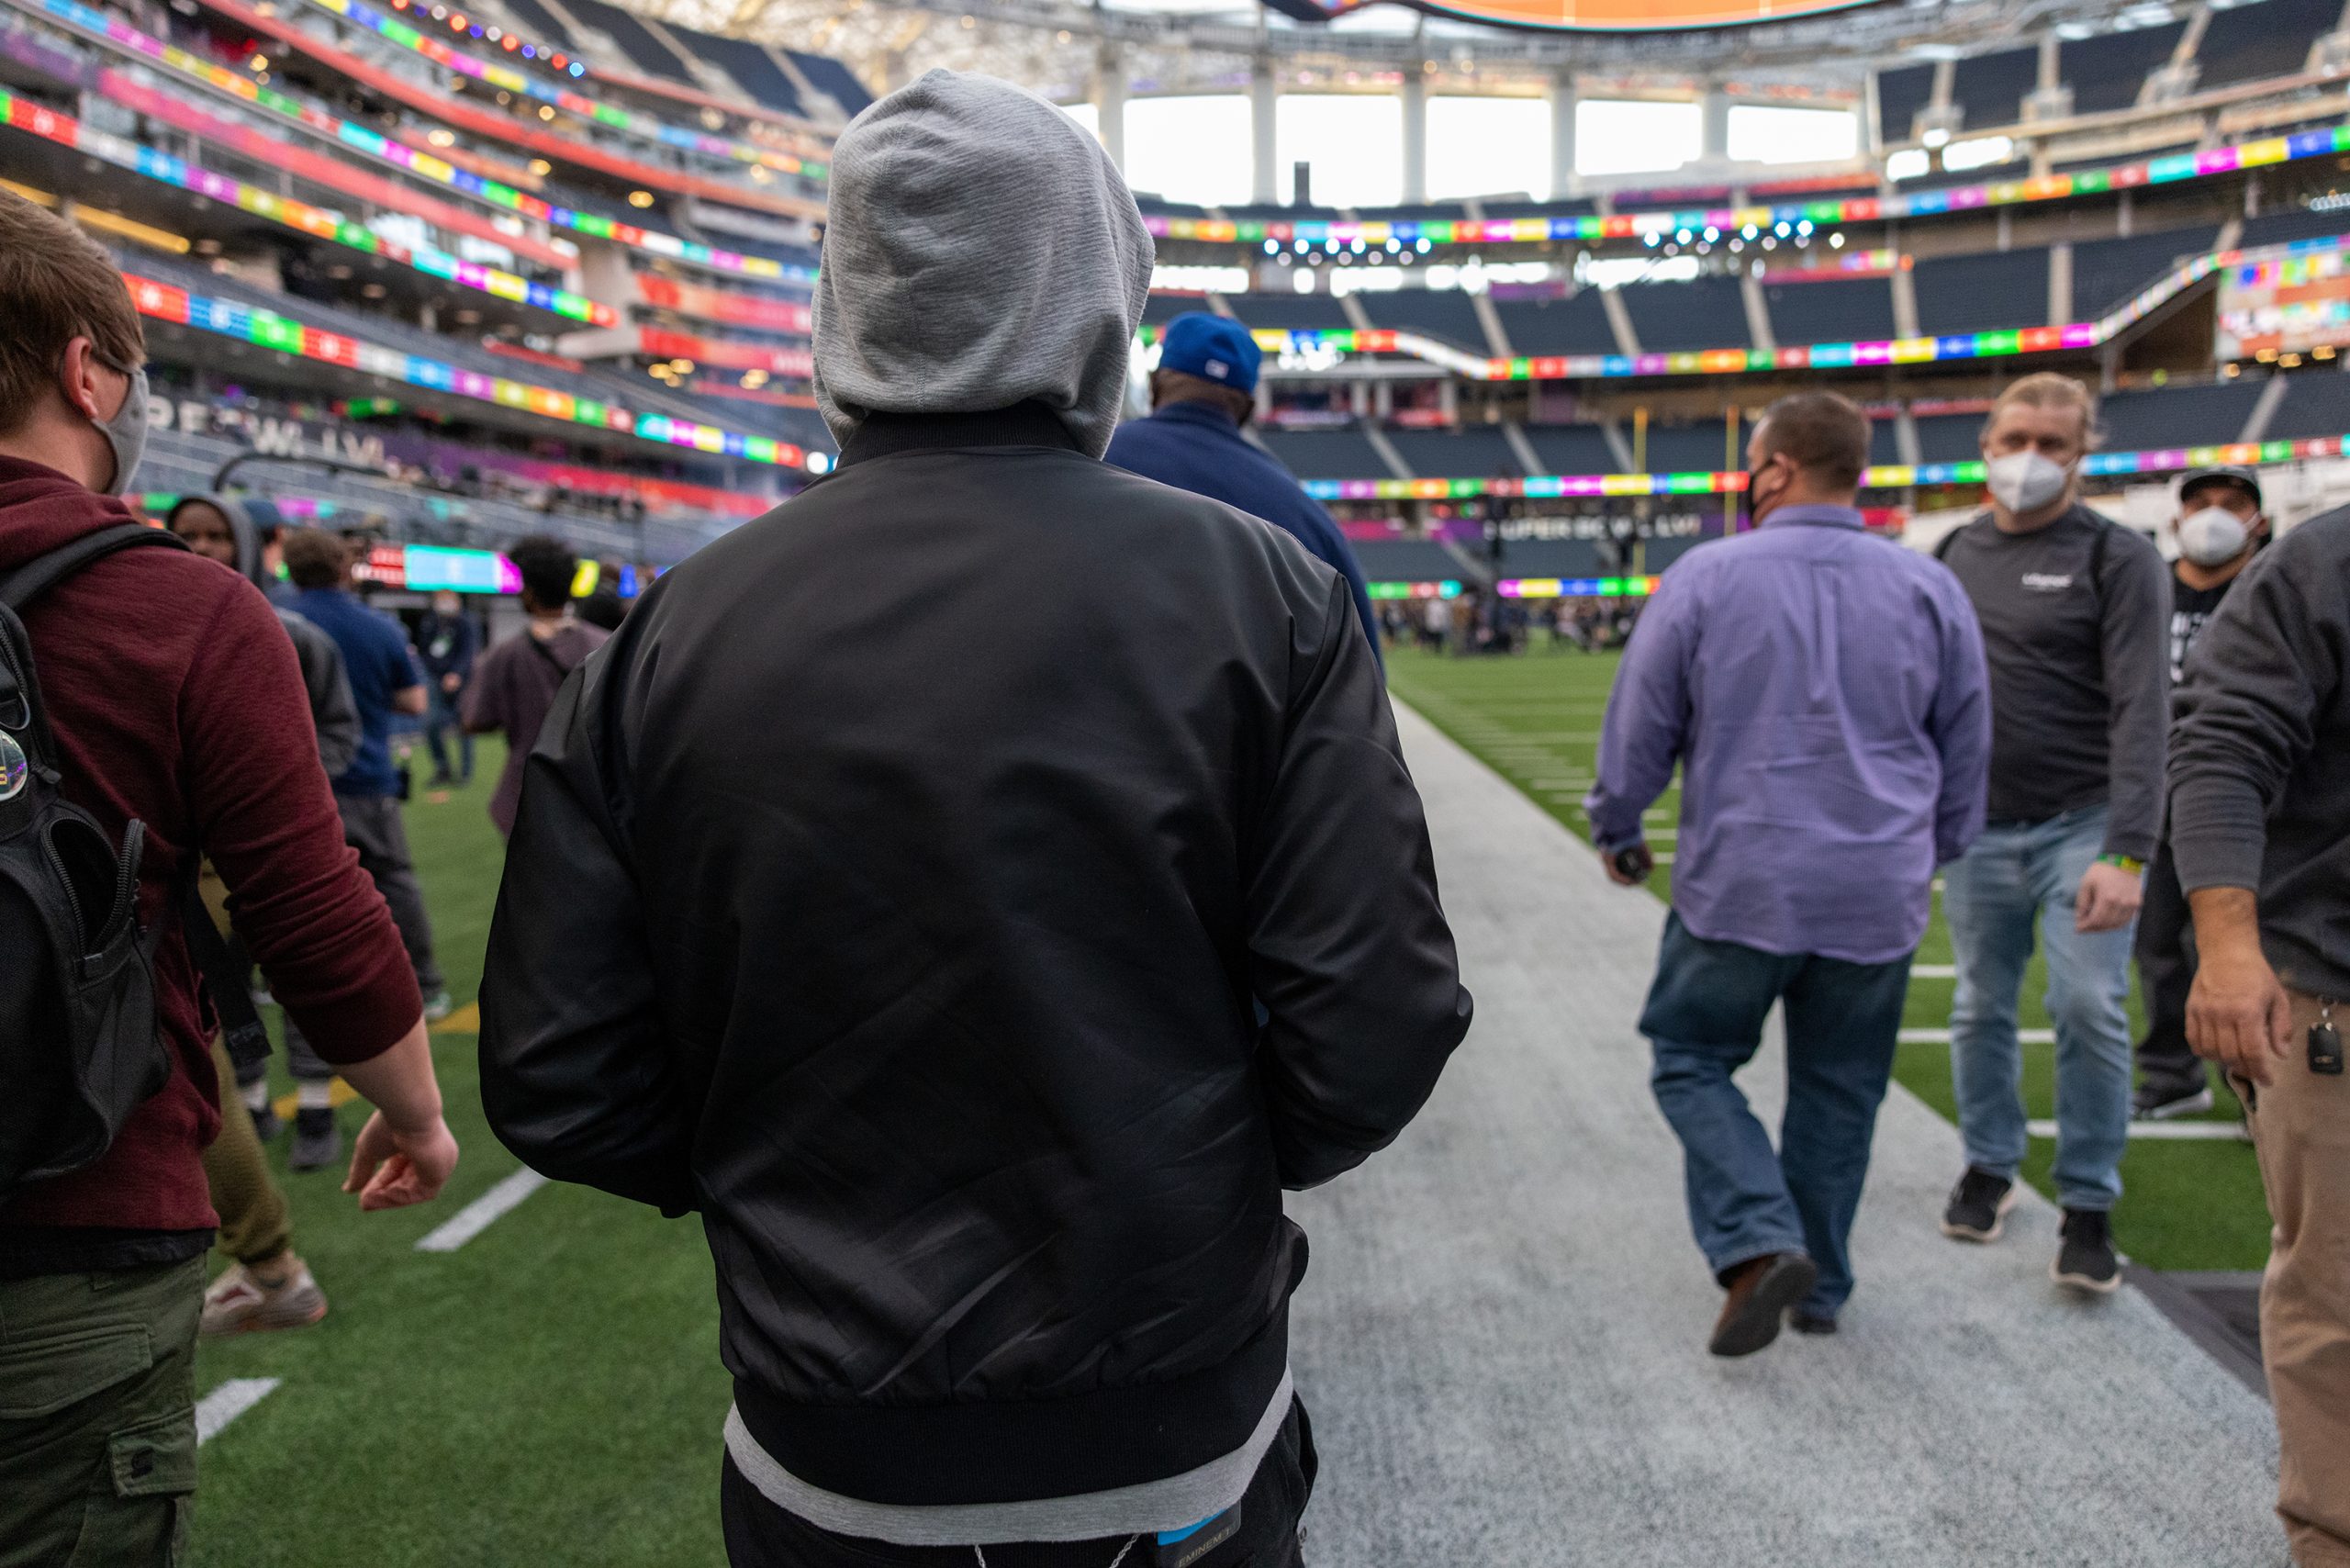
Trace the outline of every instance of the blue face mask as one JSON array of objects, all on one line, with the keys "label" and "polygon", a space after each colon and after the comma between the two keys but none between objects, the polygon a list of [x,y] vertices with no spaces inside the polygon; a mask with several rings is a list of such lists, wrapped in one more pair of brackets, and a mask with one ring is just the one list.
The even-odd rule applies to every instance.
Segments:
[{"label": "blue face mask", "polygon": [[107,442],[116,461],[110,489],[118,495],[128,494],[149,438],[149,382],[143,365],[130,373],[130,383],[119,409],[109,420],[93,421]]}]

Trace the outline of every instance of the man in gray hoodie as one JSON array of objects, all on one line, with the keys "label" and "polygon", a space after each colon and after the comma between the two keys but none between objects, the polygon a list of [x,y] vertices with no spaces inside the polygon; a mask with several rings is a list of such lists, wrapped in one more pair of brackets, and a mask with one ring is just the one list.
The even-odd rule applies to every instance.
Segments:
[{"label": "man in gray hoodie", "polygon": [[540,1171],[701,1218],[718,1268],[722,1354],[735,1381],[722,1506],[737,1568],[990,1564],[995,1568],[1292,1568],[1315,1459],[1288,1359],[1288,1305],[1307,1259],[1281,1193],[1337,1178],[1390,1143],[1420,1107],[1470,1020],[1420,809],[1348,584],[1290,534],[1232,508],[1104,464],[1153,261],[1150,239],[1113,163],[1060,109],[1009,84],[935,71],[863,112],[839,138],[814,325],[815,391],[843,453],[835,473],[666,573],[556,694],[526,767],[481,990],[483,1103],[498,1136]]},{"label": "man in gray hoodie", "polygon": [[2350,1025],[2350,508],[2302,523],[2256,559],[2197,640],[2177,692],[2169,767],[2172,853],[2192,912],[2199,964],[2187,1008],[2189,1042],[2225,1070],[2246,1109],[2276,1227],[2261,1299],[2261,1344],[2281,1442],[2279,1510],[2300,1568],[2350,1568],[2350,1092],[2342,1032]]}]

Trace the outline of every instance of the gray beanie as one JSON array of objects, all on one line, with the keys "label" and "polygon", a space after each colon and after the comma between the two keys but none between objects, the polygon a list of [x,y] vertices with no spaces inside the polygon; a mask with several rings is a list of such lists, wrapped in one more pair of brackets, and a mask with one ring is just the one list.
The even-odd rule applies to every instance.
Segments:
[{"label": "gray beanie", "polygon": [[830,216],[814,302],[814,392],[833,436],[845,446],[867,412],[977,412],[1037,399],[1056,411],[1088,454],[1102,454],[1118,420],[1134,336],[1147,294],[1155,247],[1122,176],[1100,144],[1058,107],[1028,91],[990,77],[936,70],[864,109],[839,137],[831,168]]}]

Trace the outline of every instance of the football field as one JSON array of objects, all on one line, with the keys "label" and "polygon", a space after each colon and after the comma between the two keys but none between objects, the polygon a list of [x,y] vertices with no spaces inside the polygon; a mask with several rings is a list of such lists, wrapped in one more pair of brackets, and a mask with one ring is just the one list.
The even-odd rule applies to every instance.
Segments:
[{"label": "football field", "polygon": [[[722,1565],[714,1492],[728,1381],[717,1360],[712,1271],[698,1226],[574,1187],[543,1184],[515,1198],[518,1164],[487,1132],[476,1092],[473,1002],[502,854],[483,809],[500,754],[486,745],[472,788],[415,801],[408,820],[458,1012],[433,1035],[450,1121],[464,1150],[457,1177],[441,1201],[419,1209],[362,1216],[333,1173],[284,1174],[284,1139],[270,1151],[294,1204],[296,1241],[333,1305],[318,1327],[207,1344],[198,1359],[197,1391],[226,1421],[203,1447],[193,1562],[206,1568],[307,1568],[352,1562],[385,1568],[558,1564]],[[1390,661],[1393,691],[1577,832],[1614,659],[1568,652],[1505,659],[1442,660],[1404,653]],[[2132,1142],[2116,1230],[2124,1250],[2158,1269],[2254,1270],[2266,1259],[2267,1225],[2251,1147],[2226,1138]],[[1936,921],[1913,980],[1907,1025],[1928,1031],[1948,1025],[1948,937]],[[1900,1080],[1945,1115],[1950,1109],[1947,1048],[1921,1041],[1901,1047]],[[2027,1046],[2031,1115],[2052,1114],[2051,1046]],[[496,1192],[485,1223],[450,1249],[419,1249],[423,1241]],[[1576,955],[1560,952],[1555,995],[1573,1005]],[[2045,1028],[2036,965],[2025,1002],[2027,1026]],[[1657,849],[1671,850],[1672,799],[1651,823]],[[2050,1146],[2036,1139],[2031,1175],[2042,1181]],[[1646,1050],[1624,1017],[1623,1049]],[[346,1135],[357,1129],[360,1107],[343,1110]]]}]

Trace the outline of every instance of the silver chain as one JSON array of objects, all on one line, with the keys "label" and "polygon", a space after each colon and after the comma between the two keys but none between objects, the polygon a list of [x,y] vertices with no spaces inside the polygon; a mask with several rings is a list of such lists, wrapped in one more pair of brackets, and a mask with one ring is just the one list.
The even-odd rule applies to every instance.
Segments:
[{"label": "silver chain", "polygon": [[[1119,1568],[1139,1540],[1139,1533],[1130,1537],[1107,1568]],[[980,1547],[974,1543],[973,1548],[978,1568],[987,1568],[987,1561]]]}]

